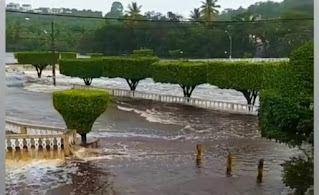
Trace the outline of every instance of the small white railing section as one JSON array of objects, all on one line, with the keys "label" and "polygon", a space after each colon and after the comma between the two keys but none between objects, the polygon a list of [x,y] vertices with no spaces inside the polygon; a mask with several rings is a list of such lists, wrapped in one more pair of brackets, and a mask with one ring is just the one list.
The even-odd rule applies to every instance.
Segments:
[{"label": "small white railing section", "polygon": [[64,150],[64,156],[70,156],[70,147],[75,144],[76,130],[72,130],[53,127],[41,126],[28,124],[6,120],[6,126],[5,131],[6,129],[5,144],[5,151],[13,153],[17,151],[27,151],[36,150],[34,151],[43,150]]},{"label": "small white railing section", "polygon": [[189,105],[203,108],[210,109],[218,110],[227,112],[245,114],[254,115],[258,115],[258,106],[245,104],[217,101],[200,99],[196,98],[190,98],[178,96],[158,94],[150,93],[120,89],[98,88],[79,85],[73,85],[73,88],[80,89],[99,89],[106,90],[114,96],[123,97],[151,100],[155,101],[171,103],[177,103]]}]

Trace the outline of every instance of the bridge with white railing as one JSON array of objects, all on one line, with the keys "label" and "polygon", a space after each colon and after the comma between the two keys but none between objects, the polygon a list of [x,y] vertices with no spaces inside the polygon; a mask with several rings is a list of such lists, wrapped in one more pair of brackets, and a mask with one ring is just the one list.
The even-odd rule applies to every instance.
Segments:
[{"label": "bridge with white railing", "polygon": [[73,85],[73,88],[80,89],[96,89],[105,90],[114,96],[121,97],[127,97],[131,98],[151,100],[155,101],[171,103],[176,103],[194,106],[203,108],[216,110],[228,112],[233,113],[256,115],[258,114],[258,106],[245,104],[217,101],[200,99],[198,98],[190,98],[186,97],[169,95],[161,94],[150,93],[120,89],[101,88],[84,86],[82,85]]}]

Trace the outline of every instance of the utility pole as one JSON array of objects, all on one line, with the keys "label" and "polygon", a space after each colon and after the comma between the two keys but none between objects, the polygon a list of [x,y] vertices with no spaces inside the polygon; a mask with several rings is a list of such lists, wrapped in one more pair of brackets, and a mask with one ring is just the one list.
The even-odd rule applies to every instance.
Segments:
[{"label": "utility pole", "polygon": [[225,33],[227,33],[229,40],[230,43],[229,48],[229,59],[232,59],[232,37],[228,31],[226,29]]},{"label": "utility pole", "polygon": [[55,39],[54,35],[55,37],[54,32],[54,23],[52,20],[51,25],[51,42],[52,58],[52,71],[53,85],[56,86],[56,78],[55,65],[56,61],[55,54]]}]

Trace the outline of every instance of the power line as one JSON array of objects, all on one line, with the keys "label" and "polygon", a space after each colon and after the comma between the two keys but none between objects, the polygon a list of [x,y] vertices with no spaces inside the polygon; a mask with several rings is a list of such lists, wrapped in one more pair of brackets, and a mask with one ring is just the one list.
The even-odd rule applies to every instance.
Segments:
[{"label": "power line", "polygon": [[6,12],[13,13],[24,14],[35,15],[50,16],[65,17],[74,18],[91,19],[106,20],[127,21],[145,22],[160,23],[181,23],[185,22],[192,23],[211,23],[215,24],[218,23],[225,24],[229,24],[240,23],[238,24],[245,23],[261,23],[268,22],[289,21],[294,21],[298,20],[303,21],[309,20],[313,21],[313,18],[285,18],[269,19],[265,19],[253,21],[238,20],[226,21],[210,21],[204,20],[200,21],[182,20],[156,20],[140,19],[120,18],[108,18],[104,17],[88,16],[73,15],[57,14],[45,13],[25,12],[13,10],[6,10]]}]

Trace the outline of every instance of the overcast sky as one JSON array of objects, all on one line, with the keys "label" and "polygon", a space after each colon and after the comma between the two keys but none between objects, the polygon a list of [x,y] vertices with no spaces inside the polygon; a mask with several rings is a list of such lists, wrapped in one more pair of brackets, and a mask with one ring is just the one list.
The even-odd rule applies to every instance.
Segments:
[{"label": "overcast sky", "polygon": [[[155,10],[162,13],[166,13],[169,11],[183,15],[184,17],[188,17],[190,12],[194,8],[200,7],[202,0],[141,0],[119,0],[123,5],[125,9],[133,1],[137,2],[138,4],[142,5],[142,12]],[[65,8],[88,9],[103,11],[104,14],[110,10],[112,4],[115,0],[62,0],[6,0],[7,3],[13,2],[23,4],[32,4],[33,8],[44,7],[55,7],[59,8],[61,7]],[[241,6],[245,8],[259,1],[268,1],[266,0],[219,0],[217,4],[221,5],[221,9],[230,8],[236,9]],[[272,0],[278,2],[283,0]]]}]

